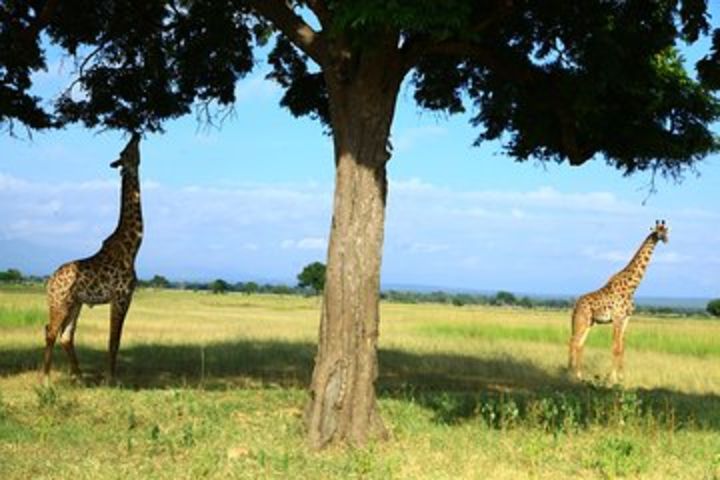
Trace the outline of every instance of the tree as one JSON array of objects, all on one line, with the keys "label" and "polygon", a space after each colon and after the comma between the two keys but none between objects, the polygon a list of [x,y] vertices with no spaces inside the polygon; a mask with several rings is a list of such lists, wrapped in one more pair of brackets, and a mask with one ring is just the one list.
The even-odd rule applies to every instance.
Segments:
[{"label": "tree", "polygon": [[260,288],[258,284],[255,282],[252,281],[244,283],[242,291],[246,294],[250,295],[258,292]]},{"label": "tree", "polygon": [[498,291],[495,296],[494,303],[498,305],[514,305],[517,303],[517,299],[513,293],[505,291]]},{"label": "tree", "polygon": [[166,289],[171,287],[170,281],[165,277],[161,275],[154,275],[148,283],[148,285],[154,288]]},{"label": "tree", "polygon": [[39,44],[39,33],[47,24],[52,15],[57,4],[57,0],[42,2],[15,1],[11,0],[0,4],[0,127],[5,126],[12,132],[14,122],[17,121],[28,128],[43,129],[53,125],[51,116],[40,107],[41,99],[28,91],[31,85],[31,74],[35,71],[46,68],[44,54]]},{"label": "tree", "polygon": [[710,301],[707,305],[706,309],[709,314],[713,316],[720,317],[720,299],[715,299]]},{"label": "tree", "polygon": [[[412,0],[223,0],[185,1],[103,0],[88,3],[80,0],[59,1],[47,21],[37,22],[48,2],[28,2],[28,23],[45,25],[48,38],[72,54],[91,52],[79,60],[78,83],[56,102],[52,115],[57,125],[78,120],[88,126],[158,132],[164,120],[186,114],[194,103],[205,113],[212,101],[225,108],[234,102],[235,82],[253,69],[253,48],[273,41],[268,58],[273,69],[270,77],[285,89],[280,103],[297,116],[307,115],[320,121],[333,138],[336,175],[319,343],[306,418],[310,445],[317,448],[335,442],[359,444],[385,433],[375,397],[381,256],[387,188],[386,166],[391,154],[389,135],[399,88],[407,76],[418,106],[452,115],[472,108],[472,123],[481,129],[476,142],[504,139],[507,155],[521,161],[533,158],[581,165],[596,156],[626,174],[641,171],[677,176],[719,147],[708,127],[720,115],[711,80],[697,81],[686,72],[674,46],[677,41],[693,42],[709,31],[704,0],[590,0],[450,1]],[[24,53],[18,43],[10,43],[4,62],[19,61]],[[4,24],[17,3],[12,1],[2,11]],[[42,68],[43,51],[29,69]],[[15,89],[24,94],[30,87],[21,81]],[[703,78],[715,78],[711,67]]]},{"label": "tree", "polygon": [[3,272],[0,270],[0,282],[9,283],[19,283],[23,281],[23,277],[22,273],[18,270],[13,268],[10,268]]},{"label": "tree", "polygon": [[310,287],[314,292],[316,294],[323,291],[325,284],[326,266],[321,262],[314,262],[305,266],[301,272],[297,275],[298,283],[298,287],[303,288]]},{"label": "tree", "polygon": [[230,285],[225,281],[221,279],[217,279],[210,283],[210,289],[213,294],[223,294],[227,293],[230,289]]}]

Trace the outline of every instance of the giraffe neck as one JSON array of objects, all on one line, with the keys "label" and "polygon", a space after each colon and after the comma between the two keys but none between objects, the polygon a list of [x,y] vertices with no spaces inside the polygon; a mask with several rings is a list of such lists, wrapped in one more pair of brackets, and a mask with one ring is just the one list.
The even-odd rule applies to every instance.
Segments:
[{"label": "giraffe neck", "polygon": [[143,226],[141,206],[140,183],[137,170],[126,169],[122,173],[121,207],[120,216],[117,227],[111,237],[114,241],[122,243],[123,251],[134,258],[139,249],[143,233]]},{"label": "giraffe neck", "polygon": [[633,257],[628,264],[622,271],[627,279],[633,291],[637,288],[645,273],[651,257],[658,240],[656,234],[652,233],[645,239]]}]

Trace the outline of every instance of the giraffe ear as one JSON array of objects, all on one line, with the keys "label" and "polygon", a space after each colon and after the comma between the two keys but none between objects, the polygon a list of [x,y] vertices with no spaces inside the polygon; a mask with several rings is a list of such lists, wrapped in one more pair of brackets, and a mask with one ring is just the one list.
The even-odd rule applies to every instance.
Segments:
[{"label": "giraffe ear", "polygon": [[118,160],[113,161],[110,165],[111,168],[118,168],[121,164],[121,159],[116,159]]}]

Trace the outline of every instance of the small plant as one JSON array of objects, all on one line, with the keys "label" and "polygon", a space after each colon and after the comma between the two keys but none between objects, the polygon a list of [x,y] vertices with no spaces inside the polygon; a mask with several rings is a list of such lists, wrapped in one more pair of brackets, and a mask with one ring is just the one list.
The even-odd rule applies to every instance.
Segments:
[{"label": "small plant", "polygon": [[151,427],[150,432],[150,438],[153,442],[157,442],[159,440],[160,436],[160,429],[159,425],[155,424]]},{"label": "small plant", "polygon": [[375,454],[374,450],[371,446],[367,448],[355,448],[350,450],[346,466],[346,473],[361,478],[365,478],[374,470],[375,464]]},{"label": "small plant", "polygon": [[133,409],[132,408],[128,411],[127,418],[127,423],[128,425],[127,430],[130,431],[134,430],[137,427],[138,423],[137,418]]},{"label": "small plant", "polygon": [[0,421],[4,421],[8,416],[7,409],[6,405],[4,404],[1,392],[0,393]]},{"label": "small plant", "polygon": [[479,412],[488,427],[495,428],[497,425],[499,416],[494,402],[487,402],[482,404]]},{"label": "small plant", "polygon": [[618,424],[623,425],[633,420],[639,419],[642,415],[642,401],[634,391],[628,391],[618,388],[614,390],[614,412],[616,416],[615,420],[616,420]]},{"label": "small plant", "polygon": [[517,403],[512,399],[501,399],[500,409],[500,415],[501,419],[500,422],[502,428],[511,428],[517,424],[519,420],[520,416],[520,409]]},{"label": "small plant", "polygon": [[183,426],[182,431],[182,438],[181,442],[183,446],[188,447],[192,447],[195,443],[192,424],[188,423]]},{"label": "small plant", "polygon": [[59,401],[59,394],[57,390],[52,386],[46,386],[36,386],[34,389],[36,395],[38,407],[42,409],[52,408],[58,405]]},{"label": "small plant", "polygon": [[648,462],[642,450],[638,444],[632,440],[627,438],[611,436],[600,440],[594,449],[596,456],[592,463],[592,467],[596,469],[606,478],[612,478],[630,475],[636,475],[642,473],[647,467]]}]

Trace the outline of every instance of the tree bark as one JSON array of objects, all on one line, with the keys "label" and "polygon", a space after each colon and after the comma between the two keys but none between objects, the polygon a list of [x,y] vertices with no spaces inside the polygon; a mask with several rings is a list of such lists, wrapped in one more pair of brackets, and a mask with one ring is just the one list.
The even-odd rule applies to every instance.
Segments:
[{"label": "tree bark", "polygon": [[379,62],[370,62],[367,68],[358,70],[351,81],[326,72],[335,150],[336,174],[333,215],[328,248],[326,282],[323,299],[318,346],[311,386],[311,398],[306,410],[306,422],[310,447],[318,449],[332,443],[346,443],[358,446],[373,438],[383,438],[387,434],[379,413],[374,384],[377,377],[377,345],[379,329],[379,296],[381,260],[387,187],[386,164],[390,157],[387,147],[400,79]]}]

